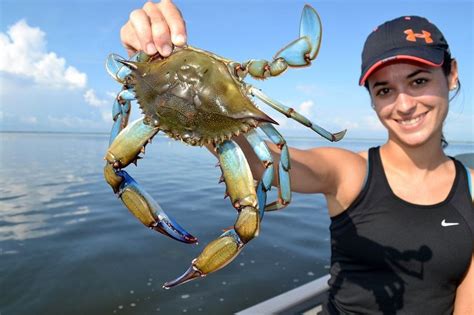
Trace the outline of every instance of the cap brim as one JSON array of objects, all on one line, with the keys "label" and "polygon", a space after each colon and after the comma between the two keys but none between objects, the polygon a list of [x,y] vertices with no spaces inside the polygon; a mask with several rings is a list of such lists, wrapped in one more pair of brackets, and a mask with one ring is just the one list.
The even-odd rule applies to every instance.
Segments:
[{"label": "cap brim", "polygon": [[445,51],[433,48],[429,49],[420,49],[420,47],[414,47],[411,49],[406,47],[399,50],[394,50],[387,53],[381,56],[374,60],[366,70],[362,72],[359,82],[359,85],[364,85],[368,77],[376,70],[380,67],[388,62],[391,62],[397,60],[407,60],[421,63],[430,66],[435,67],[439,67],[443,64],[444,58],[444,52]]}]

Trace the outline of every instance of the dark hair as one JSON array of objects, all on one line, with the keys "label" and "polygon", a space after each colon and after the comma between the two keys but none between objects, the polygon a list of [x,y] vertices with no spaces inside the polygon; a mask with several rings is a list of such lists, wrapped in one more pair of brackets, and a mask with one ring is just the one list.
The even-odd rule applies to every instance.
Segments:
[{"label": "dark hair", "polygon": [[[449,52],[450,51],[445,51],[444,57],[444,61],[442,65],[442,69],[445,76],[447,77],[450,75],[452,66],[452,61],[454,60]],[[441,144],[443,149],[445,149],[448,145],[449,144],[446,139],[444,135],[444,132],[442,130],[441,139]],[[461,82],[458,80],[456,91],[455,94],[448,100],[450,101],[455,97],[457,96],[460,90],[461,86]]]},{"label": "dark hair", "polygon": [[[447,78],[450,74],[452,69],[452,62],[455,58],[452,58],[450,53],[448,49],[447,51],[444,52],[444,58],[443,63],[441,67],[444,74]],[[445,137],[443,132],[442,131],[441,138],[441,145],[444,150],[448,145],[448,143]],[[450,101],[455,97],[457,96],[459,92],[461,87],[461,83],[459,79],[458,78],[457,88],[455,94],[448,100]],[[369,83],[368,85],[368,80],[366,80],[364,86],[370,94]]]}]

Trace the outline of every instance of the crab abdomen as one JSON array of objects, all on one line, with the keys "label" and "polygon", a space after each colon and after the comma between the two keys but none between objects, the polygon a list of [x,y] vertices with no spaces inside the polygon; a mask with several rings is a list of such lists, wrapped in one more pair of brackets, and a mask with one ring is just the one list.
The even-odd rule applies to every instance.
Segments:
[{"label": "crab abdomen", "polygon": [[133,71],[133,83],[138,101],[145,115],[145,123],[154,124],[174,138],[180,139],[192,145],[201,145],[207,143],[218,143],[232,136],[255,126],[260,121],[275,122],[258,109],[246,95],[244,84],[236,80],[229,71],[227,65],[217,56],[188,47],[174,53],[168,58],[147,63],[137,63],[137,69]]}]

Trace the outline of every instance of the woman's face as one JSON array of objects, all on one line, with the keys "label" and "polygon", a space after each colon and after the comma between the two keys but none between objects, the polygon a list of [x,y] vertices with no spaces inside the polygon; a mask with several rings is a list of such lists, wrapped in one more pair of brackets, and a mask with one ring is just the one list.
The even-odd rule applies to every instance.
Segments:
[{"label": "woman's face", "polygon": [[457,67],[454,60],[451,74],[446,78],[441,67],[430,67],[419,63],[403,62],[398,62],[386,65],[375,71],[368,79],[369,89],[374,108],[381,122],[388,130],[390,139],[412,147],[421,145],[436,136],[440,144],[443,123],[447,115],[449,99],[449,89],[457,84]]}]

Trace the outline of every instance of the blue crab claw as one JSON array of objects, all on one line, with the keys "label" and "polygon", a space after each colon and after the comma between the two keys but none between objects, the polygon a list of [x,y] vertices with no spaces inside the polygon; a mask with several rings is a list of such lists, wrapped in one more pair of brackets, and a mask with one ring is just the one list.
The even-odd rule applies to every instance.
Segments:
[{"label": "blue crab claw", "polygon": [[234,207],[238,212],[238,216],[234,226],[209,243],[199,255],[191,264],[184,274],[177,278],[164,284],[164,288],[170,288],[217,271],[226,266],[235,259],[246,244],[259,234],[260,222],[260,218],[257,197],[250,168],[243,152],[237,144],[231,140],[226,140],[216,146],[218,156],[221,168],[226,185],[227,193]]},{"label": "blue crab claw", "polygon": [[309,55],[309,59],[311,60],[315,59],[319,51],[320,46],[321,42],[322,32],[322,25],[319,16],[316,11],[310,5],[305,5],[302,13],[300,25],[300,37],[306,37],[309,41],[311,48]]},{"label": "blue crab claw", "polygon": [[320,19],[316,11],[310,5],[305,5],[301,15],[299,37],[278,51],[274,56],[272,61],[260,60],[250,60],[234,67],[236,69],[236,74],[241,80],[248,74],[258,79],[264,79],[271,76],[277,76],[284,72],[289,67],[302,67],[310,65],[312,60],[316,58],[321,44],[322,28]]},{"label": "blue crab claw", "polygon": [[311,51],[311,47],[309,41],[307,37],[302,37],[292,42],[277,53],[274,58],[275,59],[283,58],[289,66],[295,67],[300,66],[307,66],[310,62],[308,55]]},{"label": "blue crab claw", "polygon": [[174,219],[167,215],[155,200],[143,189],[139,185],[126,171],[121,170],[116,172],[117,175],[123,178],[118,191],[118,195],[127,208],[145,225],[152,229],[176,240],[186,243],[196,243],[197,239],[178,224]]},{"label": "blue crab claw", "polygon": [[175,279],[167,282],[163,286],[163,288],[168,289],[173,287],[190,281],[197,278],[203,277],[210,273],[218,270],[224,267],[237,257],[241,250],[244,244],[235,230],[233,229],[225,232],[216,239],[207,245],[203,252],[197,258],[192,261],[191,265],[182,275]]},{"label": "blue crab claw", "polygon": [[302,13],[300,25],[300,37],[279,51],[274,57],[274,59],[283,58],[288,64],[290,66],[296,67],[309,65],[316,56],[319,50],[321,41],[322,29],[320,18],[314,9],[310,5],[305,5]]},{"label": "blue crab claw", "polygon": [[131,70],[122,63],[127,61],[122,57],[116,54],[109,54],[109,56],[107,57],[105,66],[107,71],[112,78],[121,83],[124,83],[125,79],[125,77],[131,73]]}]

